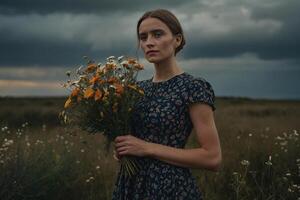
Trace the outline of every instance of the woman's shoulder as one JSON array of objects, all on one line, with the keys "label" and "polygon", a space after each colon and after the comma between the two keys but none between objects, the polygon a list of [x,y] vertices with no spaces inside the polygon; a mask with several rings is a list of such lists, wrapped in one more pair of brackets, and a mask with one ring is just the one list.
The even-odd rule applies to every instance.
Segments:
[{"label": "woman's shoulder", "polygon": [[189,74],[188,77],[187,86],[186,86],[188,90],[188,103],[192,103],[203,102],[211,106],[213,110],[213,112],[216,108],[214,104],[215,100],[215,95],[214,90],[212,86],[209,81],[208,81],[204,78],[200,76],[198,76],[196,77]]},{"label": "woman's shoulder", "polygon": [[185,79],[185,81],[187,85],[189,88],[198,87],[210,88],[211,86],[210,82],[208,80],[201,76],[195,76],[188,73],[184,73],[186,74]]}]

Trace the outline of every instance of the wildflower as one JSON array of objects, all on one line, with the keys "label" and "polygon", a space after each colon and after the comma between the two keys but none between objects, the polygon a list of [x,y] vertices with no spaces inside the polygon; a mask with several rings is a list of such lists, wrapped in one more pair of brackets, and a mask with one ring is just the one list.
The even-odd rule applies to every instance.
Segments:
[{"label": "wildflower", "polygon": [[123,67],[129,69],[129,65],[128,61],[122,61],[121,64]]},{"label": "wildflower", "polygon": [[97,171],[99,168],[100,170],[100,166],[96,166]]},{"label": "wildflower", "polygon": [[238,172],[233,172],[233,176],[237,176],[238,174]]},{"label": "wildflower", "polygon": [[83,149],[81,149],[81,152],[84,153],[86,151]]},{"label": "wildflower", "polygon": [[96,70],[97,66],[95,63],[90,63],[89,65],[88,63],[87,69],[84,71],[88,72],[92,72]]},{"label": "wildflower", "polygon": [[46,125],[44,123],[42,126],[42,130],[45,131],[46,131]]},{"label": "wildflower", "polygon": [[124,57],[125,56],[121,56],[119,57],[118,58],[119,63]]},{"label": "wildflower", "polygon": [[75,97],[78,96],[78,95],[80,91],[81,90],[77,87],[74,89],[73,90],[71,94],[71,97]]},{"label": "wildflower", "polygon": [[247,166],[251,163],[247,160],[242,160],[241,163],[242,165]]},{"label": "wildflower", "polygon": [[118,82],[116,81],[118,81],[117,78],[113,77],[111,77],[106,81],[111,84]]},{"label": "wildflower", "polygon": [[120,84],[116,84],[118,83],[114,84],[114,85],[116,89],[116,93],[121,94],[124,92],[124,89],[122,85]]},{"label": "wildflower", "polygon": [[115,60],[115,56],[109,56],[107,59],[107,61],[110,61]]},{"label": "wildflower", "polygon": [[133,58],[129,58],[128,60],[128,64],[135,64],[136,62],[137,61]]},{"label": "wildflower", "polygon": [[101,99],[103,95],[103,94],[98,88],[95,93],[95,98],[94,96],[95,100],[96,101],[97,101]]},{"label": "wildflower", "polygon": [[288,143],[288,141],[282,141],[284,142],[280,142],[281,147],[282,146],[286,146]]},{"label": "wildflower", "polygon": [[265,162],[266,165],[271,166],[272,164],[271,160],[272,158],[270,154],[268,161]]},{"label": "wildflower", "polygon": [[252,133],[249,133],[249,137],[252,137]]},{"label": "wildflower", "polygon": [[94,96],[94,90],[91,88],[87,88],[85,92],[84,93],[84,98],[90,98]]},{"label": "wildflower", "polygon": [[142,70],[144,68],[143,65],[136,63],[133,65],[135,69],[140,70]]},{"label": "wildflower", "polygon": [[67,71],[66,74],[68,77],[71,75],[71,71]]},{"label": "wildflower", "polygon": [[97,76],[92,77],[92,79],[88,82],[91,84],[96,84],[99,80],[100,79],[99,76],[95,75]]}]

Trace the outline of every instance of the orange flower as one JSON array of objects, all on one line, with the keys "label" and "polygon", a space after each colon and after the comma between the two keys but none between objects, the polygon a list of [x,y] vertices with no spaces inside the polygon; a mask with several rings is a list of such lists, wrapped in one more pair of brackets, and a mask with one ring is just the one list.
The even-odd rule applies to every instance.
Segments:
[{"label": "orange flower", "polygon": [[122,66],[125,68],[129,69],[129,67],[128,63],[122,63]]},{"label": "orange flower", "polygon": [[105,67],[107,70],[111,70],[116,68],[116,64],[114,63],[106,63]]},{"label": "orange flower", "polygon": [[78,95],[80,91],[81,90],[77,87],[74,89],[73,90],[71,94],[71,97],[75,97],[78,96]]},{"label": "orange flower", "polygon": [[140,70],[144,69],[143,65],[138,63],[136,63],[133,65],[135,69]]},{"label": "orange flower", "polygon": [[112,84],[117,82],[118,80],[118,79],[114,77],[110,77],[107,81],[108,83]]},{"label": "orange flower", "polygon": [[64,106],[64,108],[68,108],[71,104],[72,101],[70,97],[69,97],[65,103]]},{"label": "orange flower", "polygon": [[93,77],[92,78],[89,82],[91,84],[95,84],[98,80],[99,82],[99,78],[100,79],[98,75],[97,75]]},{"label": "orange flower", "polygon": [[94,96],[94,90],[91,88],[87,88],[85,92],[84,93],[84,98],[90,98]]},{"label": "orange flower", "polygon": [[116,93],[121,94],[124,92],[124,89],[122,85],[117,83],[114,84],[114,85],[116,88]]},{"label": "orange flower", "polygon": [[96,70],[97,66],[95,63],[91,63],[89,64],[88,65],[86,71],[87,72],[94,72],[92,71]]},{"label": "orange flower", "polygon": [[128,64],[135,64],[136,62],[137,61],[133,58],[129,58],[128,60]]},{"label": "orange flower", "polygon": [[103,94],[98,88],[95,93],[95,98],[94,96],[95,100],[95,101],[100,100],[102,98]]}]

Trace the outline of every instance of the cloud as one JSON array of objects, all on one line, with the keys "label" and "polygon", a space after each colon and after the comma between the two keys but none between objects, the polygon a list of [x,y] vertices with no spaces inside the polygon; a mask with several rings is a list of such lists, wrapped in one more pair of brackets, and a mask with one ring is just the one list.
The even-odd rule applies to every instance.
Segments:
[{"label": "cloud", "polygon": [[16,0],[12,1],[8,0],[2,0],[0,6],[0,12],[8,14],[23,14],[34,13],[45,14],[57,12],[68,13],[95,13],[99,14],[104,13],[110,13],[119,12],[126,13],[139,10],[145,10],[162,7],[169,7],[172,5],[179,5],[187,3],[181,0],[170,0],[150,1],[132,0],[128,1],[118,0],[73,0],[61,0],[58,2],[54,2],[50,0],[25,0]]},{"label": "cloud", "polygon": [[145,2],[132,0],[130,7],[126,1],[90,1],[76,0],[71,2],[63,0],[58,4],[48,1],[39,1],[35,0],[27,1],[16,0],[18,1],[2,1],[0,5],[1,14],[0,19],[0,67],[15,66],[25,67],[36,66],[42,67],[53,66],[61,66],[65,67],[81,63],[83,55],[102,59],[111,55],[124,55],[122,54],[136,55],[137,45],[135,29],[136,23],[145,10],[161,7],[167,7],[180,19],[186,35],[187,44],[180,55],[185,59],[210,58],[229,58],[249,53],[255,55],[264,60],[284,60],[289,59],[299,63],[300,41],[299,29],[300,25],[300,15],[297,9],[299,2],[295,0],[286,1],[282,0],[253,0],[249,1],[227,0],[218,0],[210,1],[206,0],[185,2],[181,1],[161,1],[161,5],[152,1]]}]

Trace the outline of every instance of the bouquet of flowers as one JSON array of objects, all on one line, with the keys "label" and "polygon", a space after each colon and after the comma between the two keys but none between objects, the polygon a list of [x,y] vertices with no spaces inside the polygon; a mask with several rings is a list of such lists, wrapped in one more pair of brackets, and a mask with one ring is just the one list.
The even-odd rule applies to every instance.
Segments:
[{"label": "bouquet of flowers", "polygon": [[[65,124],[77,125],[82,129],[90,133],[103,133],[106,137],[106,149],[108,153],[111,143],[117,136],[131,133],[130,127],[134,105],[144,94],[143,90],[137,86],[137,74],[144,67],[133,58],[126,58],[123,56],[116,58],[110,55],[105,64],[98,64],[86,57],[88,64],[77,69],[74,75],[69,71],[67,72],[68,80],[62,85],[69,90],[70,94],[65,103],[64,109],[60,114],[61,121]],[[121,166],[122,174],[128,175],[132,175],[138,170],[138,166],[133,157],[126,156],[121,159]]]}]

